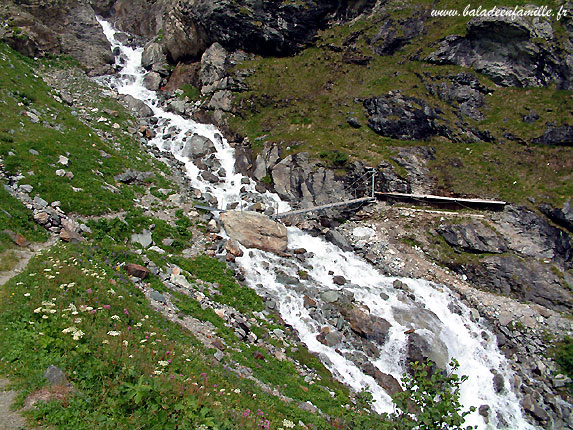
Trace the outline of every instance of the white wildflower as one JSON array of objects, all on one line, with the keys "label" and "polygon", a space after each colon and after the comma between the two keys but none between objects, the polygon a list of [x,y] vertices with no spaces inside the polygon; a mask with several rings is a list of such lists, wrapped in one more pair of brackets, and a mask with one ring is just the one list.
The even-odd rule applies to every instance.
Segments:
[{"label": "white wildflower", "polygon": [[113,320],[118,320],[119,322],[120,318],[118,315],[115,315],[111,316],[112,321]]},{"label": "white wildflower", "polygon": [[163,367],[165,367],[169,365],[169,362],[167,361],[158,361],[158,364]]},{"label": "white wildflower", "polygon": [[110,336],[118,336],[122,333],[119,331],[115,331],[111,330],[113,331],[109,331],[106,333]]},{"label": "white wildflower", "polygon": [[76,330],[72,335],[73,335],[73,340],[79,340],[85,334],[84,332],[80,330]]}]

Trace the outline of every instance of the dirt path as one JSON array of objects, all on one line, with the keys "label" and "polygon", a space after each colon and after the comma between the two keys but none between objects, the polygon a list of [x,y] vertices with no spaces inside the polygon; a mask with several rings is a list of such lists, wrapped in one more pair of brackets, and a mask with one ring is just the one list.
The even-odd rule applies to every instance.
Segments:
[{"label": "dirt path", "polygon": [[[0,430],[19,430],[28,429],[24,418],[16,411],[12,411],[10,408],[18,393],[12,390],[6,390],[9,383],[7,379],[0,377]],[[0,289],[12,278],[24,270],[28,264],[31,258],[39,252],[52,246],[57,241],[57,237],[51,237],[46,243],[33,244],[25,248],[21,248],[8,251],[13,253],[18,257],[18,261],[16,265],[12,270],[4,272],[0,272]]]},{"label": "dirt path", "polygon": [[0,377],[0,430],[7,430],[26,429],[27,427],[24,418],[17,412],[11,411],[10,407],[14,400],[17,394],[17,392],[11,390],[9,391],[4,391],[9,381]]}]

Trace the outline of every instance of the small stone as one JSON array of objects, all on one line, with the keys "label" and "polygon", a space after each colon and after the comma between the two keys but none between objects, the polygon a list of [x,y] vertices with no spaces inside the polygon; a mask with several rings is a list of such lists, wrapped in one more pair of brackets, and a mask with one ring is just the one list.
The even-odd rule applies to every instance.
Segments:
[{"label": "small stone", "polygon": [[4,230],[4,234],[5,232],[15,244],[21,247],[25,247],[29,246],[30,243],[23,235],[14,233],[14,232],[8,230]]},{"label": "small stone", "polygon": [[132,276],[136,277],[140,279],[145,279],[147,278],[149,274],[149,270],[145,267],[134,263],[129,263],[126,267],[128,274]]},{"label": "small stone", "polygon": [[61,369],[51,364],[46,370],[43,375],[46,380],[52,385],[60,385],[65,386],[69,384],[65,375]]},{"label": "small stone", "polygon": [[43,211],[41,212],[39,212],[34,215],[34,221],[41,225],[45,225],[48,224],[49,220],[49,214]]},{"label": "small stone", "polygon": [[83,242],[85,239],[78,233],[67,228],[63,228],[60,232],[60,239],[66,242],[77,243]]},{"label": "small stone", "polygon": [[62,155],[60,155],[58,159],[58,163],[63,165],[64,166],[68,166],[69,162],[69,159],[66,157]]},{"label": "small stone", "polygon": [[209,221],[207,225],[207,231],[211,233],[218,233],[220,232],[220,228],[215,219],[213,219]]},{"label": "small stone", "polygon": [[285,334],[283,330],[279,329],[274,329],[273,332],[274,335],[280,339],[284,338]]},{"label": "small stone", "polygon": [[162,255],[166,253],[166,251],[162,249],[155,245],[148,248],[149,251],[153,251],[157,253]]},{"label": "small stone", "polygon": [[29,193],[33,190],[33,186],[28,184],[24,184],[19,186],[19,189],[24,192]]},{"label": "small stone", "polygon": [[225,248],[227,252],[235,257],[240,257],[244,255],[244,254],[240,247],[238,242],[237,241],[233,239],[228,239],[225,244]]},{"label": "small stone", "polygon": [[30,154],[38,156],[36,155],[39,155],[38,151],[34,150],[35,149],[30,149],[29,152]]},{"label": "small stone", "polygon": [[336,291],[332,290],[322,292],[320,296],[323,301],[327,303],[333,303],[337,302],[340,298],[340,294]]},{"label": "small stone", "polygon": [[172,246],[174,242],[174,239],[170,238],[164,238],[162,241],[162,245],[165,246]]},{"label": "small stone", "polygon": [[69,179],[70,180],[72,180],[74,178],[74,174],[70,171],[69,171],[65,173],[65,177]]},{"label": "small stone", "polygon": [[134,243],[139,243],[143,248],[147,248],[153,243],[152,238],[151,232],[147,230],[143,230],[143,232],[139,234],[135,233],[131,235],[131,242]]},{"label": "small stone", "polygon": [[308,251],[304,248],[298,248],[293,250],[293,254],[297,255],[301,255],[306,253]]},{"label": "small stone", "polygon": [[224,355],[223,351],[217,350],[214,355],[214,356],[217,361],[221,361],[223,359]]},{"label": "small stone", "polygon": [[317,302],[311,298],[307,295],[304,295],[303,299],[304,305],[305,307],[309,308],[313,308],[317,306]]},{"label": "small stone", "polygon": [[334,284],[339,285],[343,285],[346,283],[346,279],[342,276],[336,275],[338,276],[334,276],[333,279]]},{"label": "small stone", "polygon": [[33,200],[34,205],[39,207],[43,209],[44,208],[48,206],[48,202],[38,196],[35,196]]},{"label": "small stone", "polygon": [[165,304],[167,303],[165,298],[162,294],[154,290],[150,292],[149,297],[153,300],[163,304]]},{"label": "small stone", "polygon": [[59,169],[55,171],[55,174],[60,177],[62,177],[66,175],[66,171],[63,169]]}]

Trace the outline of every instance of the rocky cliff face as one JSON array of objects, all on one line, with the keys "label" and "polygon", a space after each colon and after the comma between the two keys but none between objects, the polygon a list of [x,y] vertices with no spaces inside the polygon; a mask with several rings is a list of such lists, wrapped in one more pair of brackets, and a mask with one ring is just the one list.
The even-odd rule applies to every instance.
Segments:
[{"label": "rocky cliff face", "polygon": [[109,45],[96,19],[94,11],[88,2],[83,0],[44,0],[40,1],[24,0],[15,0],[4,3],[0,10],[3,16],[4,27],[0,32],[0,38],[8,43],[13,48],[27,56],[40,56],[46,53],[64,54],[72,56],[85,68],[88,73],[93,75],[106,73],[110,71],[113,58]]},{"label": "rocky cliff face", "polygon": [[488,76],[496,83],[503,86],[536,87],[556,83],[560,88],[571,89],[573,84],[573,46],[568,38],[556,39],[551,23],[547,20],[503,17],[481,17],[470,20],[467,25],[467,34],[463,36],[448,36],[439,43],[437,50],[427,57],[428,61],[440,64],[456,64],[466,67],[470,67]]}]

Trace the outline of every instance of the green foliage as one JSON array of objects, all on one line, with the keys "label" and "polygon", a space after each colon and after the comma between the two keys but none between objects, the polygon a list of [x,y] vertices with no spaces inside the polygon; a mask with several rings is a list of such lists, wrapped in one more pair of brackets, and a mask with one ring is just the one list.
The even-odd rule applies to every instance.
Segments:
[{"label": "green foliage", "polygon": [[177,261],[181,268],[187,271],[197,278],[207,282],[219,284],[220,295],[216,295],[214,299],[222,303],[228,304],[243,312],[260,311],[263,309],[262,299],[251,289],[247,287],[239,285],[235,279],[232,272],[228,269],[225,263],[211,257],[200,255],[191,260],[178,259]]},{"label": "green foliage", "polygon": [[[49,390],[42,375],[48,365],[56,365],[64,371],[76,390],[61,401],[41,402],[27,414],[36,424],[52,428],[97,429],[177,429],[239,430],[259,429],[267,418],[274,428],[278,428],[283,419],[315,423],[318,429],[328,429],[328,424],[320,416],[294,408],[273,396],[265,395],[257,385],[211,362],[213,352],[198,342],[192,334],[166,319],[152,309],[143,294],[117,268],[118,262],[135,261],[135,255],[100,246],[67,244],[55,246],[51,250],[32,259],[27,269],[0,288],[0,372],[10,377],[24,396],[39,389]],[[186,310],[227,330],[226,340],[233,349],[243,349],[242,355],[250,356],[250,350],[237,339],[212,310],[204,310],[192,299],[178,295],[175,299],[188,304]],[[260,369],[263,373],[274,373],[273,378],[279,385],[284,380],[303,381],[292,365],[284,366],[274,357],[272,367]],[[307,393],[298,389],[300,399],[325,404],[330,395],[316,386]],[[255,371],[260,370],[247,360]]]},{"label": "green foliage", "polygon": [[342,167],[348,160],[348,155],[337,150],[331,151],[320,151],[319,155],[321,159],[325,159],[331,162],[334,167]]},{"label": "green foliage", "polygon": [[[25,177],[18,183],[33,185],[33,195],[39,195],[48,202],[60,201],[63,211],[87,215],[117,211],[130,206],[137,192],[135,186],[121,185],[121,192],[114,191],[115,176],[129,168],[148,171],[156,162],[149,159],[140,148],[138,143],[126,129],[134,124],[134,120],[117,101],[102,97],[100,89],[95,83],[72,67],[66,60],[50,58],[39,61],[34,61],[15,52],[4,44],[0,44],[0,102],[3,107],[0,111],[0,156],[3,160],[5,172],[11,175],[21,174]],[[55,91],[48,87],[39,75],[46,69],[59,69],[63,67],[68,69],[62,72],[72,75],[78,91],[82,92],[82,105],[70,107],[59,102]],[[58,155],[65,155],[70,161],[69,166],[57,165]],[[60,168],[73,173],[73,178],[56,175],[55,171]],[[108,115],[103,109],[114,111],[117,115]],[[38,116],[38,121],[32,119],[28,113]],[[110,155],[103,158],[100,151],[104,151]],[[97,135],[111,136],[104,139]],[[29,151],[37,151],[38,155]]]},{"label": "green foliage", "polygon": [[[566,336],[557,344],[554,351],[555,355],[555,359],[557,363],[568,377],[573,379],[573,338]],[[570,386],[570,390],[573,391],[573,386]]]},{"label": "green foliage", "polygon": [[181,86],[181,90],[183,91],[182,98],[187,97],[191,100],[194,101],[199,100],[201,96],[200,90],[196,87],[190,84],[185,84]]},{"label": "green foliage", "polygon": [[463,408],[459,401],[460,393],[460,385],[467,380],[467,376],[459,376],[454,373],[459,367],[457,360],[451,359],[449,373],[445,374],[439,371],[433,371],[434,364],[429,360],[423,364],[417,362],[411,363],[414,376],[403,375],[402,381],[405,387],[404,391],[396,394],[393,398],[398,410],[388,417],[394,422],[394,429],[399,430],[472,430],[473,426],[464,426],[465,416],[474,411],[476,407],[471,407],[469,411],[462,411]]}]

